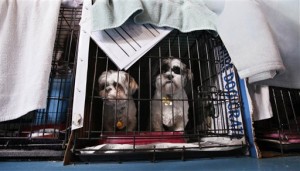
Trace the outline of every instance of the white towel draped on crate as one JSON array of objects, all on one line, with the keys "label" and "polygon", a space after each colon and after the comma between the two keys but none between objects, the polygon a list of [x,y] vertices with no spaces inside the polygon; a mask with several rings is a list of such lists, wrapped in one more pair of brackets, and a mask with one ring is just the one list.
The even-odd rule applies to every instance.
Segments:
[{"label": "white towel draped on crate", "polygon": [[259,84],[265,84],[275,86],[300,89],[300,78],[299,74],[300,58],[300,1],[298,0],[261,0],[257,0],[267,20],[272,32],[274,37],[284,64],[286,68],[285,72],[276,76],[274,79],[264,81]]},{"label": "white towel draped on crate", "polygon": [[224,8],[220,13],[217,26],[218,31],[238,71],[241,78],[249,78],[249,83],[254,83],[254,85],[249,85],[249,92],[251,96],[254,120],[266,119],[273,116],[270,106],[268,86],[275,86],[300,89],[300,78],[299,74],[300,58],[300,22],[299,18],[300,14],[300,4],[299,0],[245,0],[241,1],[231,0],[222,0],[217,4],[224,4]]},{"label": "white towel draped on crate", "polygon": [[0,3],[0,84],[0,122],[17,118],[33,110],[46,107],[46,103],[48,88],[48,81],[50,72],[54,43],[56,35],[56,31],[61,0],[42,0],[36,1],[32,0],[28,1],[24,0],[1,0]]},{"label": "white towel draped on crate", "polygon": [[253,0],[235,1],[237,0],[225,0],[225,4],[223,12],[219,15],[218,31],[236,67],[241,78],[247,78],[248,76],[250,83],[272,78],[276,75],[276,73],[284,70],[284,66],[276,43],[269,27],[267,21],[258,4]]},{"label": "white towel draped on crate", "polygon": [[300,78],[298,72],[300,64],[300,11],[300,4],[299,0],[245,0],[241,1],[233,0],[223,0],[218,3],[224,3],[224,8],[218,18],[217,29],[236,67],[241,78],[249,78],[249,82],[253,83],[290,88],[300,88]]}]

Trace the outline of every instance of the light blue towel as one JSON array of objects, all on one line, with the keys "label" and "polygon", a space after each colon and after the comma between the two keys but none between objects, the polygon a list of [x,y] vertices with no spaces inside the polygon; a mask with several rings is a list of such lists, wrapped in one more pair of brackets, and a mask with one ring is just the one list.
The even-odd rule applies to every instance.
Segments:
[{"label": "light blue towel", "polygon": [[149,23],[161,27],[165,26],[174,28],[179,30],[182,32],[188,32],[198,30],[216,30],[215,24],[217,16],[214,12],[209,9],[202,0],[129,0],[96,0],[92,7],[92,31],[108,29],[118,27],[122,25],[126,20],[132,17],[137,24],[142,24]]}]

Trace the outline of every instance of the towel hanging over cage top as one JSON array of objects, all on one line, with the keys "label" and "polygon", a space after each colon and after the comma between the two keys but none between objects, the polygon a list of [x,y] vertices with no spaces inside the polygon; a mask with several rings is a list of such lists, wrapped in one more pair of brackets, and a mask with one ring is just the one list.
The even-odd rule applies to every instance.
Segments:
[{"label": "towel hanging over cage top", "polygon": [[131,0],[129,4],[127,0],[97,0],[92,6],[92,17],[93,15],[92,24],[92,31],[108,29],[118,27],[122,25],[125,21],[131,17],[133,17],[135,22],[138,24],[142,24],[149,23],[161,27],[165,26],[175,28],[183,32],[188,32],[198,30],[216,30],[215,24],[217,15],[206,6],[204,0],[170,0],[166,1],[148,0]]},{"label": "towel hanging over cage top", "polygon": [[284,87],[289,88],[300,88],[300,78],[298,72],[300,63],[299,56],[300,51],[299,44],[300,29],[299,12],[299,0],[278,1],[258,0],[247,0],[243,1],[225,0],[224,8],[218,18],[218,22],[217,26],[219,34],[224,43],[241,78],[249,78],[249,82],[258,84]]}]

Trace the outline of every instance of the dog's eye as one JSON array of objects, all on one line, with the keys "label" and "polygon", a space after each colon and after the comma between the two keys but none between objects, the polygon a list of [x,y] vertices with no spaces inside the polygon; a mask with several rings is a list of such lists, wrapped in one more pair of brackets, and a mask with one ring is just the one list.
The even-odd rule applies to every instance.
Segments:
[{"label": "dog's eye", "polygon": [[124,91],[124,90],[123,86],[119,83],[118,82],[114,82],[113,85],[117,91]]},{"label": "dog's eye", "polygon": [[170,68],[169,65],[165,64],[163,66],[162,64],[161,71],[162,73],[166,73]]},{"label": "dog's eye", "polygon": [[175,65],[172,69],[172,71],[176,74],[181,74],[181,70],[180,67],[176,66]]},{"label": "dog's eye", "polygon": [[103,90],[105,85],[104,84],[100,84],[99,86],[99,90]]}]

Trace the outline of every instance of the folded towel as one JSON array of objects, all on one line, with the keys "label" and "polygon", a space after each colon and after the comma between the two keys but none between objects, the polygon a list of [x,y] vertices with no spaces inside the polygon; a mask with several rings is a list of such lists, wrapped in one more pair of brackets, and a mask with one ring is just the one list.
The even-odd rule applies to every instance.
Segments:
[{"label": "folded towel", "polygon": [[204,0],[166,0],[162,1],[152,0],[131,0],[130,3],[126,0],[96,0],[92,7],[92,14],[93,18],[92,21],[93,25],[92,27],[92,31],[101,30],[118,27],[122,25],[129,17],[133,17],[135,22],[139,24],[149,23],[161,27],[165,26],[175,28],[183,32],[188,32],[196,30],[216,30],[215,25],[217,15],[206,6]]},{"label": "folded towel", "polygon": [[83,2],[83,0],[61,0],[61,6],[63,7],[72,8],[76,8],[80,6]]},{"label": "folded towel", "polygon": [[25,114],[30,111],[40,108],[45,108],[46,104],[47,95],[52,56],[56,32],[58,18],[61,0],[42,0],[36,1],[12,0],[1,0],[0,3],[0,84],[0,122],[17,118]]},{"label": "folded towel", "polygon": [[250,83],[273,78],[278,73],[282,73],[285,69],[278,48],[266,19],[258,3],[253,0],[245,0],[241,1],[231,0],[226,0],[223,10],[219,16],[217,26],[218,32],[228,51],[231,57],[233,62],[237,69],[240,77],[244,78],[248,77]]}]

